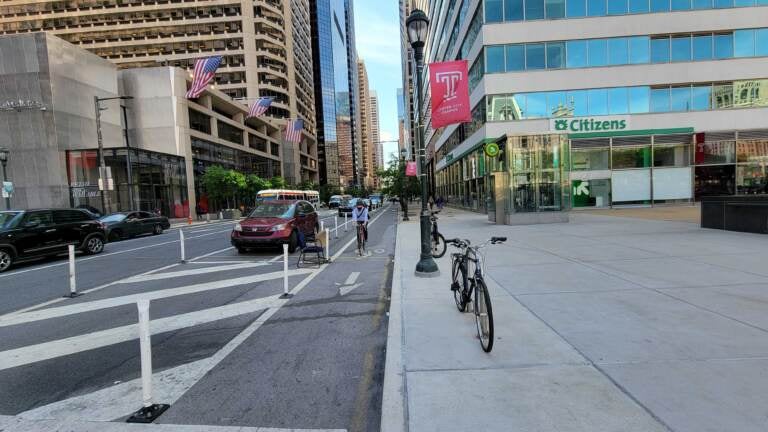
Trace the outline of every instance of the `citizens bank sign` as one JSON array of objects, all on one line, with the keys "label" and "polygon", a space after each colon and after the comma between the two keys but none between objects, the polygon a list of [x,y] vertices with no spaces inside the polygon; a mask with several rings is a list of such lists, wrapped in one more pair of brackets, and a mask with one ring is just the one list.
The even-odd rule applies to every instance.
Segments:
[{"label": "citizens bank sign", "polygon": [[550,120],[550,130],[556,132],[573,133],[596,132],[611,132],[629,130],[630,123],[629,116],[601,116],[599,117],[558,118]]}]

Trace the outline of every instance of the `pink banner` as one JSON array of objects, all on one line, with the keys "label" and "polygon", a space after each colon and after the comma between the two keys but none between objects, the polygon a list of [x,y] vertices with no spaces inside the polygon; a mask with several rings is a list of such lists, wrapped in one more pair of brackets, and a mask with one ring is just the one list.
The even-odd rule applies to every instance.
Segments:
[{"label": "pink banner", "polygon": [[408,176],[417,176],[417,167],[416,162],[412,161],[408,161],[406,165],[405,175]]},{"label": "pink banner", "polygon": [[470,105],[468,83],[468,62],[464,60],[438,63],[429,64],[432,116],[432,128],[434,129],[456,123],[470,122],[472,118]]}]

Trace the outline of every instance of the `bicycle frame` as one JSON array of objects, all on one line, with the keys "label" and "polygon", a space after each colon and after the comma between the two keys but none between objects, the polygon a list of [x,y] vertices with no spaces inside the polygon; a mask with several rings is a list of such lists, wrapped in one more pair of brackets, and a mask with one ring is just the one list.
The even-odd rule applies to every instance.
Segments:
[{"label": "bicycle frame", "polygon": [[[480,259],[476,251],[471,247],[467,247],[464,251],[460,253],[458,259],[461,260],[459,267],[462,277],[463,286],[462,293],[464,299],[468,302],[474,290],[477,278],[482,278],[481,264]],[[474,264],[474,271],[471,277],[469,275],[469,263]]]}]

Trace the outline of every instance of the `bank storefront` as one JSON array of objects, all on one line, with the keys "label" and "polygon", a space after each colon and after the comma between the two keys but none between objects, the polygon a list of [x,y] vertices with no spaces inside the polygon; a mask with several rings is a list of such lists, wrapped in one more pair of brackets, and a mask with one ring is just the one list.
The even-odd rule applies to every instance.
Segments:
[{"label": "bank storefront", "polygon": [[768,194],[768,129],[758,130],[702,132],[690,127],[655,129],[633,129],[631,116],[597,116],[549,119],[549,132],[534,134],[508,134],[494,139],[488,138],[471,146],[467,141],[436,163],[436,194],[445,198],[450,205],[501,215],[497,208],[502,205],[507,216],[516,214],[558,212],[566,210],[638,205],[646,206],[693,202],[705,195]]}]

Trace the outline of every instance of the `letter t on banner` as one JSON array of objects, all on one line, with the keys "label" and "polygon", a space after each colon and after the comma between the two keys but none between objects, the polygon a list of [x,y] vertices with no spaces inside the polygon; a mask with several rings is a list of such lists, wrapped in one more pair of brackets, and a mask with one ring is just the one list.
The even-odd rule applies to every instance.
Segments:
[{"label": "letter t on banner", "polygon": [[455,61],[429,64],[432,117],[432,128],[434,129],[456,123],[470,122],[472,120],[469,96],[468,81],[468,60]]}]

